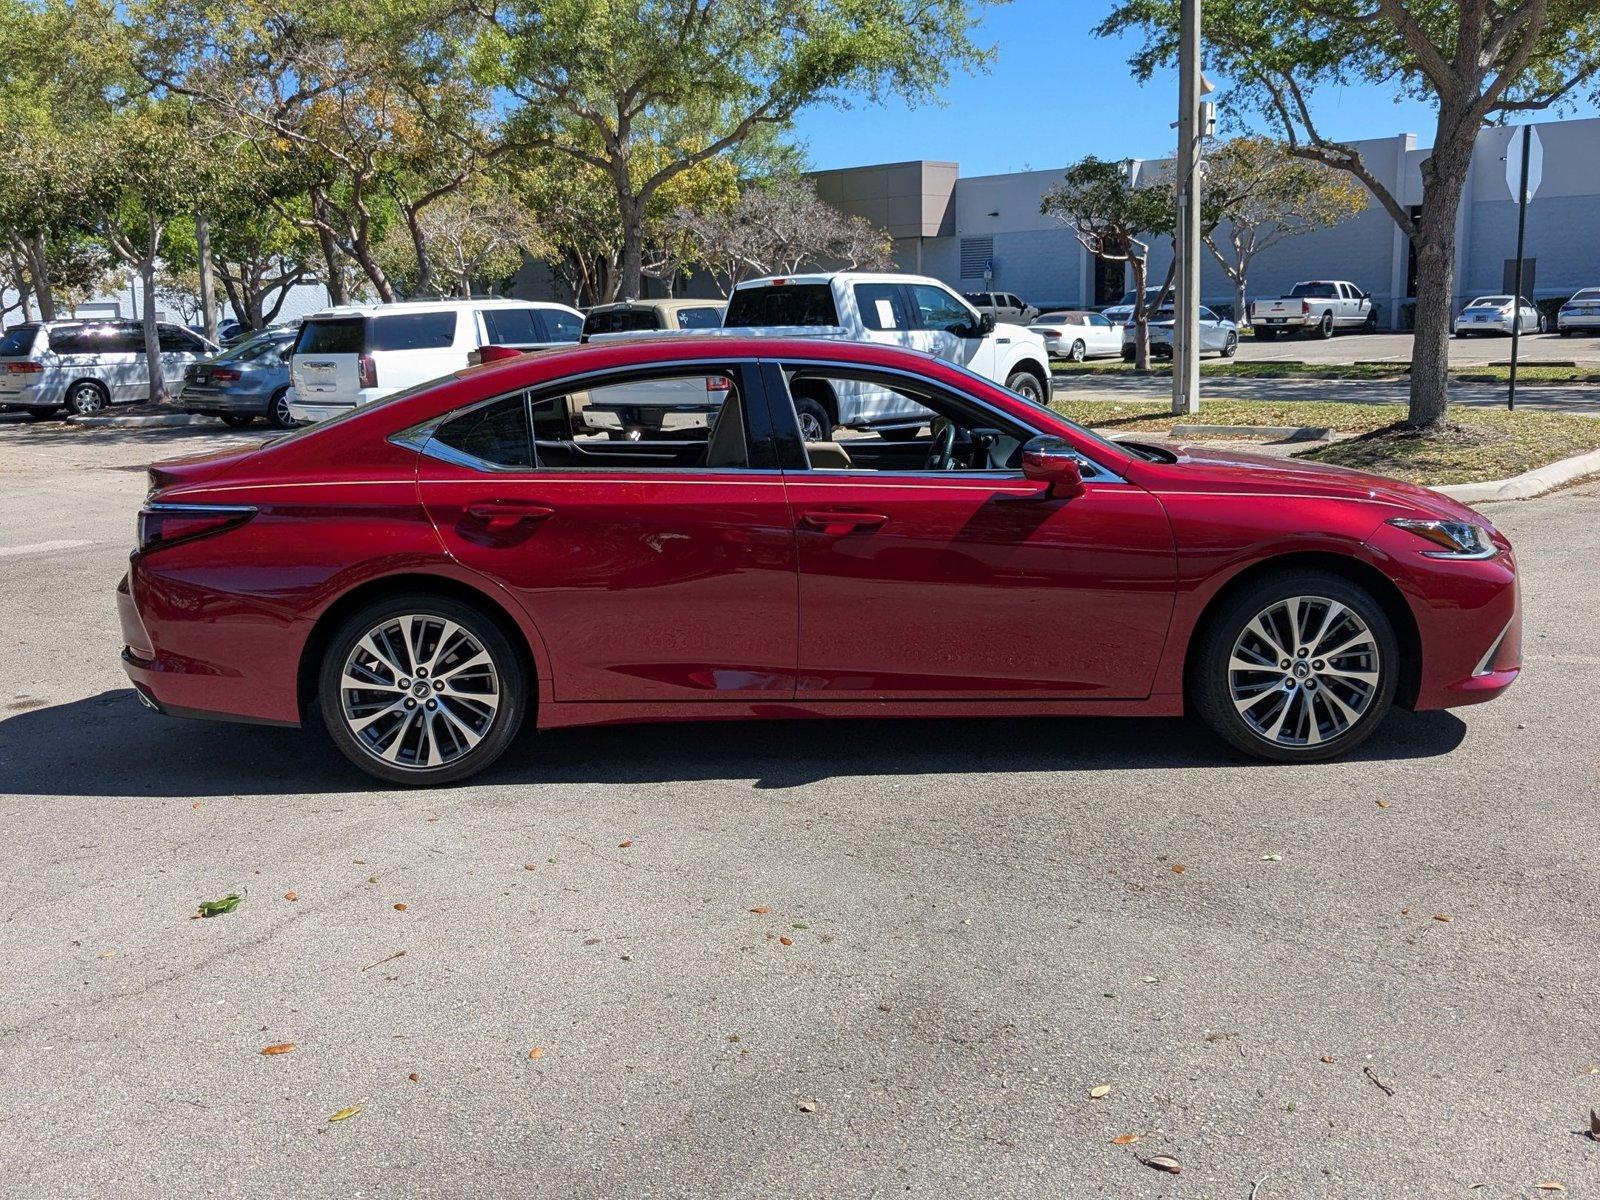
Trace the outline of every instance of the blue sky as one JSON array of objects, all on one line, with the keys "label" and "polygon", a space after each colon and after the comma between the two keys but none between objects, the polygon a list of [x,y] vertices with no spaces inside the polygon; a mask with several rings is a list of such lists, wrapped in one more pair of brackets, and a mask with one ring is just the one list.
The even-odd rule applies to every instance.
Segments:
[{"label": "blue sky", "polygon": [[[1176,72],[1158,76],[1142,88],[1132,77],[1126,61],[1138,43],[1097,39],[1090,32],[1113,7],[1111,0],[1014,0],[988,14],[977,40],[997,44],[997,57],[990,74],[952,79],[943,104],[910,109],[902,104],[841,110],[823,106],[801,112],[795,127],[814,168],[824,169],[921,158],[957,161],[964,176],[1060,167],[1092,153],[1107,158],[1160,157],[1170,152],[1176,134],[1169,127],[1176,114]],[[1328,135],[1345,138],[1376,137],[1414,131],[1421,145],[1430,145],[1435,116],[1428,107],[1369,88],[1318,93],[1314,113]],[[1586,104],[1570,115],[1595,116],[1597,110]]]}]

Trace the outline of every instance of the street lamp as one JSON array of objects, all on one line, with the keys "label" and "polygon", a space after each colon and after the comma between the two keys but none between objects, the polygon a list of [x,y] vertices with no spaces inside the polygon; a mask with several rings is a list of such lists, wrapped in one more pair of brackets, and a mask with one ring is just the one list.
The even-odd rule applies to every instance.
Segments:
[{"label": "street lamp", "polygon": [[1201,99],[1214,89],[1200,68],[1201,0],[1180,0],[1178,151],[1176,167],[1177,226],[1175,231],[1176,279],[1173,334],[1173,413],[1194,414],[1199,412],[1199,341],[1198,332],[1202,178],[1200,170],[1200,140],[1214,130],[1214,105]]}]

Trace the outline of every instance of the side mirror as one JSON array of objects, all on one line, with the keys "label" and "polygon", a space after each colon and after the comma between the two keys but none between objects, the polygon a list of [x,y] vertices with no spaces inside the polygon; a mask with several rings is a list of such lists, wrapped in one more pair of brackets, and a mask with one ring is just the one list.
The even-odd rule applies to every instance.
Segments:
[{"label": "side mirror", "polygon": [[1040,436],[1032,439],[1022,447],[1022,471],[1026,479],[1047,485],[1046,495],[1052,498],[1069,499],[1083,493],[1084,489],[1080,459],[1071,444],[1063,439],[1047,436]]},{"label": "side mirror", "polygon": [[990,311],[979,312],[976,322],[969,327],[973,330],[972,336],[983,337],[993,332],[996,325],[994,314]]}]

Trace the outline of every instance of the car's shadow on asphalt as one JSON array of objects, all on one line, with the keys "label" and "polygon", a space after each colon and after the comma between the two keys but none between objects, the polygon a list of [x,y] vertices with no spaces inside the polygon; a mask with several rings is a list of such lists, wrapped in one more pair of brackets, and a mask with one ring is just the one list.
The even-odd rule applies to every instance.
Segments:
[{"label": "car's shadow on asphalt", "polygon": [[[758,788],[787,789],[831,778],[1207,768],[1262,766],[1227,749],[1194,721],[1175,719],[985,719],[928,720],[792,720],[615,726],[525,733],[502,760],[471,784],[612,783],[634,784],[748,779]],[[161,718],[140,706],[131,690],[116,690],[78,701],[6,714],[0,722],[0,795],[179,797],[383,790],[345,761],[320,732]],[[1451,712],[1395,712],[1365,744],[1343,761],[1369,763],[1446,755],[1461,743],[1467,726]]]}]

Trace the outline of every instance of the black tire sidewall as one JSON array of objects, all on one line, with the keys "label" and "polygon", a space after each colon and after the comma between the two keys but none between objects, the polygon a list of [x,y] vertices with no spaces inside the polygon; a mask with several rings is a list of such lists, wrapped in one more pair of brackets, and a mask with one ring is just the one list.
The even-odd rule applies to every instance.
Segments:
[{"label": "black tire sidewall", "polygon": [[[422,593],[389,596],[364,606],[344,620],[327,644],[318,671],[317,697],[325,728],[337,748],[359,768],[378,779],[401,786],[424,787],[453,783],[486,769],[506,750],[521,728],[528,706],[528,681],[522,658],[500,627],[480,609],[455,599]],[[501,685],[501,702],[493,724],[478,746],[447,766],[424,771],[392,766],[372,757],[344,724],[340,685],[344,662],[358,640],[383,619],[408,614],[444,617],[468,629],[490,654]]]},{"label": "black tire sidewall", "polygon": [[[832,440],[834,435],[834,425],[824,406],[814,397],[802,395],[795,398],[794,402],[797,419],[808,413],[816,418],[820,424],[822,432],[822,440]],[[806,440],[803,429],[801,431],[802,440]]]},{"label": "black tire sidewall", "polygon": [[294,420],[285,409],[281,417],[279,410],[287,395],[288,386],[279,389],[270,397],[266,413],[267,422],[274,429],[288,429],[294,426]]},{"label": "black tire sidewall", "polygon": [[1319,322],[1317,330],[1318,336],[1324,339],[1328,339],[1332,337],[1334,333],[1334,321],[1331,313],[1325,313]]},{"label": "black tire sidewall", "polygon": [[[1029,371],[1023,370],[1016,370],[1011,373],[1006,382],[1006,387],[1022,396],[1033,404],[1043,404],[1043,391],[1036,376]],[[1023,385],[1032,389],[1032,393],[1023,391],[1019,384]]]},{"label": "black tire sidewall", "polygon": [[[1198,634],[1199,640],[1186,689],[1194,712],[1222,739],[1249,756],[1285,763],[1312,762],[1339,756],[1357,747],[1374,732],[1392,706],[1400,670],[1398,638],[1384,608],[1367,590],[1332,572],[1302,569],[1274,573],[1253,581],[1225,600]],[[1315,596],[1333,599],[1354,610],[1368,626],[1378,644],[1380,664],[1379,693],[1351,730],[1327,742],[1308,747],[1284,746],[1267,742],[1251,731],[1235,709],[1229,690],[1227,664],[1235,641],[1244,625],[1274,602],[1294,596]]]}]

